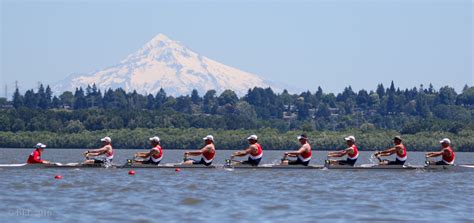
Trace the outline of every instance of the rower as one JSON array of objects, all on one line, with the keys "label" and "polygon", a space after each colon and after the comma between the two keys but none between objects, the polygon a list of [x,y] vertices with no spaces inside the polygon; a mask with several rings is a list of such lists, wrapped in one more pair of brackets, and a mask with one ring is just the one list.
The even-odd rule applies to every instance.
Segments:
[{"label": "rower", "polygon": [[346,155],[348,155],[347,156],[346,160],[327,160],[328,164],[333,165],[337,164],[338,165],[347,165],[354,166],[358,158],[359,154],[357,146],[355,144],[355,137],[353,136],[349,136],[344,138],[348,147],[345,149],[340,151],[334,152],[330,152],[328,153],[328,157],[342,157]]},{"label": "rower", "polygon": [[[183,164],[186,165],[195,165],[199,164],[207,166],[211,165],[214,158],[216,152],[214,144],[214,139],[212,135],[207,135],[207,136],[203,138],[205,145],[204,147],[199,150],[193,151],[188,151],[184,153],[184,160]],[[187,157],[189,156],[202,156],[200,160],[198,161]]]},{"label": "rower", "polygon": [[[310,144],[309,145],[308,140],[308,139],[306,135],[304,134],[297,136],[297,138],[302,146],[296,151],[289,152],[285,152],[282,161],[281,165],[301,165],[308,166],[309,163],[312,157],[312,150]],[[296,157],[296,159],[294,160],[288,160],[287,157]]]},{"label": "rower", "polygon": [[[433,163],[436,165],[454,165],[455,156],[454,152],[451,147],[451,143],[450,139],[446,138],[445,138],[440,141],[440,143],[442,148],[441,151],[437,152],[429,152],[425,154],[426,158],[436,157],[438,156],[442,156],[442,159],[436,162]],[[432,164],[431,162],[428,164]]]},{"label": "rower", "polygon": [[393,138],[395,146],[393,147],[380,152],[377,152],[373,155],[378,158],[381,156],[389,156],[396,153],[396,157],[395,161],[393,161],[381,160],[379,164],[382,165],[404,165],[404,164],[407,159],[407,151],[406,147],[402,144],[402,139],[400,136],[396,136]]},{"label": "rower", "polygon": [[35,146],[35,150],[29,155],[27,162],[29,164],[47,164],[51,162],[47,161],[41,159],[41,155],[44,149],[45,147],[46,149],[46,145],[45,145],[41,143],[37,143]]},{"label": "rower", "polygon": [[[83,163],[86,164],[111,164],[112,161],[114,156],[114,153],[111,142],[111,138],[107,136],[107,137],[102,138],[100,141],[103,143],[101,148],[93,150],[89,150],[83,153],[84,154],[87,160]],[[90,160],[89,158],[92,157],[97,157],[97,158]]]},{"label": "rower", "polygon": [[232,160],[236,156],[240,157],[248,155],[248,160],[246,161],[241,162],[241,164],[245,164],[254,166],[258,166],[263,156],[263,151],[261,146],[258,142],[257,144],[258,138],[256,135],[252,135],[247,138],[247,139],[249,143],[249,147],[242,151],[238,151],[233,153],[230,160]]},{"label": "rower", "polygon": [[163,157],[163,153],[162,148],[160,145],[160,138],[157,136],[153,136],[155,137],[149,138],[150,143],[152,147],[148,152],[139,152],[135,153],[135,158],[140,158],[143,160],[133,160],[133,163],[146,164],[151,164],[158,165],[162,159]]}]

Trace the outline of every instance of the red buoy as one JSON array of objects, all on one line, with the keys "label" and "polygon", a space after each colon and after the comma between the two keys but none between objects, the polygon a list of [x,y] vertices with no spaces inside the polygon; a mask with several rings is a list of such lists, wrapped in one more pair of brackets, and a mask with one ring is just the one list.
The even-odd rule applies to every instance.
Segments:
[{"label": "red buoy", "polygon": [[135,175],[135,171],[133,170],[131,170],[127,173],[130,175]]},{"label": "red buoy", "polygon": [[62,179],[62,176],[61,175],[57,175],[53,178],[58,179]]},{"label": "red buoy", "polygon": [[176,168],[175,171],[176,172],[180,172],[180,168]]}]

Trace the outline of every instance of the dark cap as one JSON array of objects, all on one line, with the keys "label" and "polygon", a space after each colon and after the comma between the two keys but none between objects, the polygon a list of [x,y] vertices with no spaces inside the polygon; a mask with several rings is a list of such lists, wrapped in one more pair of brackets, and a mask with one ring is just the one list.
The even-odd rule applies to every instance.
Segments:
[{"label": "dark cap", "polygon": [[396,136],[392,139],[394,140],[398,140],[402,141],[402,140],[401,136]]}]

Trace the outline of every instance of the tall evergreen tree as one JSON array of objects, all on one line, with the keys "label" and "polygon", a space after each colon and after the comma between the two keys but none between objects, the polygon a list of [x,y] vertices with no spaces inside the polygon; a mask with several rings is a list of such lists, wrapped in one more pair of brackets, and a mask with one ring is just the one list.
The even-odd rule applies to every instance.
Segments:
[{"label": "tall evergreen tree", "polygon": [[24,104],[26,107],[34,109],[38,107],[38,102],[39,102],[37,93],[36,95],[33,90],[28,90],[25,92],[24,99]]},{"label": "tall evergreen tree", "polygon": [[379,98],[383,98],[385,95],[385,89],[383,85],[384,84],[380,84],[377,86],[376,93],[378,94]]},{"label": "tall evergreen tree", "polygon": [[199,95],[198,91],[195,89],[193,89],[191,95],[191,97],[192,103],[197,104],[199,104],[201,101],[202,100],[200,96]]},{"label": "tall evergreen tree", "polygon": [[160,109],[163,104],[165,103],[167,99],[167,95],[163,88],[160,88],[160,89],[156,95],[155,98],[155,107],[156,109]]},{"label": "tall evergreen tree", "polygon": [[83,89],[80,86],[79,90],[77,87],[74,96],[74,109],[84,109],[88,106],[87,105]]},{"label": "tall evergreen tree", "polygon": [[24,99],[22,95],[20,93],[18,88],[16,88],[16,89],[13,96],[13,105],[15,108],[19,108],[23,106],[24,106]]}]

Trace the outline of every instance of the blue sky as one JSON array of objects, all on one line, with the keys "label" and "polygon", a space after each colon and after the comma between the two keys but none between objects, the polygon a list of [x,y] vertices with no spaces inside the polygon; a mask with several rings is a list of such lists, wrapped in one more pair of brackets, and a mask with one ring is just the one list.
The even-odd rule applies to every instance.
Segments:
[{"label": "blue sky", "polygon": [[8,85],[11,93],[16,79],[22,89],[36,88],[38,81],[46,84],[58,81],[73,73],[87,73],[113,65],[138,49],[158,33],[162,33],[185,44],[196,52],[225,64],[256,74],[268,79],[313,92],[320,86],[327,92],[341,92],[345,86],[351,85],[355,89],[374,89],[379,82],[388,87],[392,79],[398,87],[405,88],[433,83],[436,88],[447,85],[452,86],[459,92],[465,84],[473,86],[473,6],[471,0],[399,0],[375,1],[371,0],[307,1],[205,1],[111,1],[107,0],[57,1],[42,1],[0,0],[1,4],[1,91],[0,96],[4,96],[4,86]]}]

